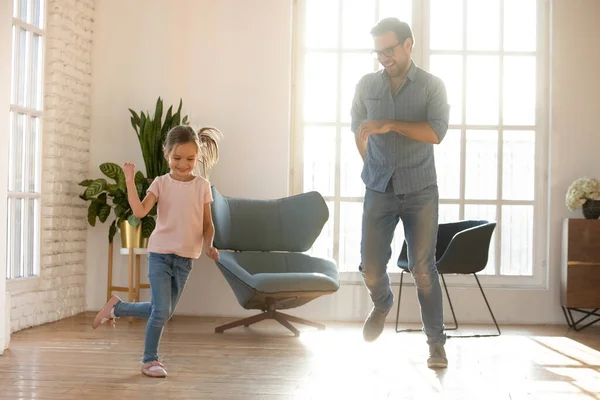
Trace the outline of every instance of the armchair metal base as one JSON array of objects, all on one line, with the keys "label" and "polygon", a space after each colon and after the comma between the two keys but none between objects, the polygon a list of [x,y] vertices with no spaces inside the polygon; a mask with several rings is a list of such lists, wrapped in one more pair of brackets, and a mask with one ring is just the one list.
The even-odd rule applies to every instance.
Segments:
[{"label": "armchair metal base", "polygon": [[[493,334],[460,335],[447,335],[447,338],[468,338],[491,337],[496,337],[501,335],[501,332],[494,315],[476,274],[473,273],[474,276],[484,300],[495,325],[497,333]],[[399,318],[399,314],[401,299],[403,278],[404,274],[409,272],[403,269],[402,270],[399,288],[397,312],[396,318],[395,329],[396,333],[405,332],[410,332],[421,331],[421,329],[398,329]],[[447,331],[452,330],[457,330],[459,326],[456,317],[451,300],[443,274],[438,274],[440,275],[452,314],[454,322],[454,327],[444,329]]]},{"label": "armchair metal base", "polygon": [[268,319],[273,319],[275,320],[288,329],[297,337],[301,334],[290,322],[293,322],[317,328],[320,330],[325,330],[325,325],[314,322],[297,317],[277,311],[275,302],[270,302],[267,309],[256,315],[219,326],[215,328],[215,333],[222,333],[226,330],[243,325],[243,326],[247,327],[258,322]]}]

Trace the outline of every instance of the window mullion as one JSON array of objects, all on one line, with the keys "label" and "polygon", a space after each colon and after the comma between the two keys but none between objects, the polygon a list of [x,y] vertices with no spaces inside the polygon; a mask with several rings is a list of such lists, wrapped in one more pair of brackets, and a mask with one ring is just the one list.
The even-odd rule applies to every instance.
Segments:
[{"label": "window mullion", "polygon": [[416,64],[428,71],[428,61],[429,41],[424,40],[425,24],[423,23],[426,19],[427,15],[424,13],[429,9],[422,4],[430,1],[413,0],[411,6],[412,12],[411,30],[412,30],[414,39],[416,43],[414,47],[412,56]]},{"label": "window mullion", "polygon": [[499,203],[496,212],[496,218],[497,222],[496,231],[496,239],[494,245],[496,246],[495,275],[501,275],[501,264],[502,260],[501,249],[502,226],[503,192],[503,147],[504,143],[503,136],[503,107],[504,95],[503,91],[504,87],[504,0],[499,0],[500,4],[499,11],[499,75],[498,118],[499,123],[498,130],[498,149],[497,186],[497,195]]},{"label": "window mullion", "polygon": [[[32,238],[33,232],[29,232],[29,217],[28,209],[30,200],[24,197],[21,201],[21,239],[20,243],[21,249],[21,277],[29,277],[27,265],[30,261],[28,256],[29,242]],[[24,73],[25,85],[25,97],[22,104],[29,109],[32,97],[33,61],[33,35],[32,31],[33,25],[28,23],[26,28],[26,57]],[[30,161],[31,132],[32,124],[31,116],[28,112],[25,116],[25,120],[23,132],[23,166],[22,171],[23,175],[22,180],[23,188],[23,192],[29,192],[29,183],[30,175],[29,171]],[[33,1],[27,0],[28,16],[31,22],[33,19]]]},{"label": "window mullion", "polygon": [[[30,198],[23,196],[19,196],[22,204],[21,231],[22,235],[21,242],[21,277],[29,277],[27,264],[31,261],[28,256],[29,242],[34,234],[34,232],[29,232],[29,206]],[[22,180],[23,184],[23,193],[29,193],[30,175],[30,153],[31,139],[32,119],[30,115],[25,114],[25,120],[23,134],[23,166],[22,170],[23,174]],[[27,68],[27,73],[29,80],[31,77],[31,62],[29,62],[29,68]],[[29,85],[27,100],[28,102],[31,89],[31,85]],[[28,52],[31,56],[31,46],[29,46]],[[27,35],[32,35],[29,31]]]},{"label": "window mullion", "polygon": [[14,278],[13,260],[13,243],[12,243],[14,236],[14,199],[8,198],[7,205],[8,222],[7,237],[7,242],[6,265],[6,276],[8,280]]},{"label": "window mullion", "polygon": [[343,0],[338,0],[338,46],[337,53],[338,57],[337,80],[337,92],[336,96],[337,100],[336,111],[336,143],[335,166],[334,191],[334,200],[333,204],[334,210],[334,232],[333,257],[339,268],[340,264],[340,240],[341,234],[340,229],[341,211],[340,188],[340,160],[341,138],[340,127],[341,97],[342,89],[341,91],[342,73],[341,75],[342,61],[343,31]]},{"label": "window mullion", "polygon": [[21,44],[20,31],[19,27],[14,24],[12,29],[13,35],[12,45],[13,45],[12,53],[13,57],[12,63],[11,92],[11,104],[18,104],[19,78],[19,71],[18,71],[20,56],[20,48]]},{"label": "window mullion", "polygon": [[37,27],[18,18],[13,17],[13,26],[15,26],[19,28],[22,28],[28,31],[35,33],[39,35],[43,35],[45,29],[41,29]]},{"label": "window mullion", "polygon": [[461,149],[460,172],[460,183],[459,206],[459,220],[463,220],[465,213],[466,185],[466,151],[467,147],[466,138],[466,120],[467,104],[466,100],[467,86],[467,58],[465,53],[467,46],[467,34],[466,30],[467,14],[466,0],[462,0],[463,20],[463,27],[462,31],[463,35],[463,39],[462,68],[462,96],[461,100],[462,104],[461,127]]}]

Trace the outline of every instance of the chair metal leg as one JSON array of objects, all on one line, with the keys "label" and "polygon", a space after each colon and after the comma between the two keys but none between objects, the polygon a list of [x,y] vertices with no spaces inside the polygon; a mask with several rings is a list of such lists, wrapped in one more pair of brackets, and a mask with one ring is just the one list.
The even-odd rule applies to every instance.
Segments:
[{"label": "chair metal leg", "polygon": [[277,311],[274,302],[271,302],[265,310],[259,314],[219,326],[215,328],[215,333],[222,333],[226,330],[243,325],[243,326],[247,327],[258,322],[268,319],[273,319],[275,320],[288,329],[297,337],[300,335],[300,331],[289,322],[293,322],[317,328],[317,329],[322,330],[326,329],[325,325],[314,322]]},{"label": "chair metal leg", "polygon": [[449,328],[445,328],[445,330],[456,330],[458,329],[458,325],[457,321],[453,307],[453,305],[451,301],[449,293],[443,274],[439,274],[442,280],[445,291],[449,304],[453,318],[454,322],[454,327]]},{"label": "chair metal leg", "polygon": [[567,322],[569,328],[571,328],[573,326],[572,322],[569,317],[570,314],[567,314],[567,310],[563,305],[562,307],[563,313]]},{"label": "chair metal leg", "polygon": [[[599,310],[595,309],[591,311],[585,310],[578,308],[567,308],[563,307],[563,311],[567,320],[569,327],[574,329],[575,331],[579,331],[596,323],[600,322],[600,318],[596,319],[582,326],[577,326],[588,318],[595,316],[600,317],[600,314],[596,312]],[[576,311],[585,315],[578,320],[576,322],[571,311]]]},{"label": "chair metal leg", "polygon": [[297,337],[301,334],[300,333],[294,326],[290,324],[287,320],[281,313],[275,312],[274,315],[274,319],[280,323],[282,325],[288,329]]},{"label": "chair metal leg", "polygon": [[290,322],[292,322],[309,326],[316,328],[319,330],[325,330],[326,326],[322,324],[294,316],[284,313],[277,311],[274,312],[279,315],[280,315]]},{"label": "chair metal leg", "polygon": [[[401,299],[403,279],[404,273],[409,273],[402,269],[399,289],[398,300],[396,320],[395,325],[395,329],[396,333],[405,332],[418,332],[423,330],[421,329],[398,329],[399,321],[399,314]],[[451,300],[449,294],[446,283],[444,279],[442,274],[440,274],[446,294],[451,310],[453,317],[454,323],[454,327],[449,328],[445,328],[445,330],[454,330],[458,329],[458,325],[457,321]]]},{"label": "chair metal leg", "polygon": [[403,281],[403,277],[405,273],[409,273],[404,270],[402,270],[399,288],[398,300],[397,311],[395,327],[395,331],[396,333],[405,332],[420,332],[423,330],[421,329],[398,329],[399,318],[399,314],[401,299]]},{"label": "chair metal leg", "polygon": [[395,326],[395,331],[398,332],[399,332],[398,328],[399,316],[400,305],[401,299],[402,287],[404,271],[402,269],[401,276],[399,287],[398,300],[396,317]]},{"label": "chair metal leg", "polygon": [[468,338],[491,337],[496,337],[501,335],[501,332],[494,315],[487,299],[477,276],[474,272],[473,275],[479,287],[481,293],[486,304],[490,314],[493,320],[498,333],[496,334],[487,334],[479,335],[481,334],[471,335],[460,335],[446,336],[449,338]]},{"label": "chair metal leg", "polygon": [[222,333],[226,330],[239,326],[243,325],[247,327],[252,324],[259,322],[266,319],[271,319],[273,311],[265,311],[261,313],[247,318],[246,318],[216,327],[215,330],[216,333]]}]

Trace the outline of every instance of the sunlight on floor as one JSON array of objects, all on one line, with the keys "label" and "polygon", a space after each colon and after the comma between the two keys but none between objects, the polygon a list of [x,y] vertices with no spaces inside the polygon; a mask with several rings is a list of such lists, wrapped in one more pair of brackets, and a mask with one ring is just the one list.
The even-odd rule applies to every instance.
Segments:
[{"label": "sunlight on floor", "polygon": [[306,332],[301,335],[300,342],[309,350],[311,373],[299,388],[295,399],[359,398],[380,399],[402,399],[416,398],[422,395],[429,399],[441,398],[480,399],[484,392],[486,399],[531,399],[535,398],[554,399],[600,399],[600,352],[567,337],[514,335],[508,334],[495,338],[450,339],[445,343],[450,367],[446,370],[435,371],[426,367],[427,347],[423,334],[397,334],[392,330],[387,330],[375,343],[365,343],[355,331],[329,329],[325,332]]}]

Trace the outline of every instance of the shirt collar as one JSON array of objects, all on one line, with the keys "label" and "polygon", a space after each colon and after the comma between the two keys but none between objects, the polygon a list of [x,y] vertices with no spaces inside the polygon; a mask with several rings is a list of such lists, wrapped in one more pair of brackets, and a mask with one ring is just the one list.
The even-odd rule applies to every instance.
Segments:
[{"label": "shirt collar", "polygon": [[[413,60],[411,58],[411,65],[407,73],[407,77],[410,81],[414,81],[417,72],[417,68]],[[388,77],[388,74],[384,67],[382,70],[381,77],[387,81]]]}]

